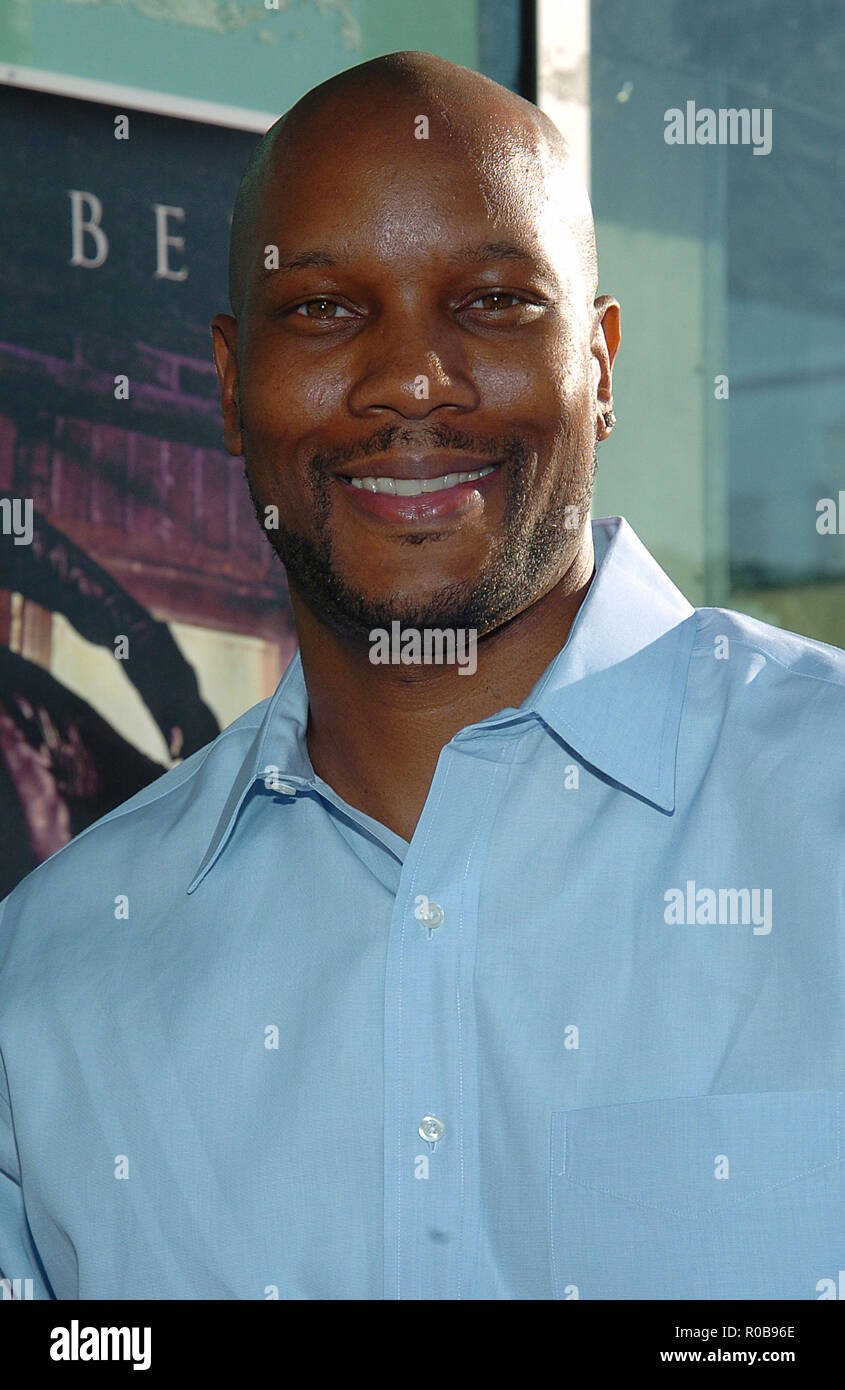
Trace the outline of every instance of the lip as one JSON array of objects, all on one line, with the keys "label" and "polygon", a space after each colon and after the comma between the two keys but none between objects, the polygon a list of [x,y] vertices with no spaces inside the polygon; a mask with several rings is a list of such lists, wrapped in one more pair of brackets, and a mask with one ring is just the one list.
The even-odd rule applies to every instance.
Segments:
[{"label": "lip", "polygon": [[[497,460],[472,461],[444,459],[442,455],[435,461],[383,461],[367,470],[345,475],[336,475],[336,480],[350,504],[378,520],[389,523],[423,523],[458,516],[483,500],[485,494],[498,480],[501,470],[501,462]],[[481,478],[457,484],[453,487],[416,496],[400,496],[384,493],[376,493],[354,487],[346,478],[375,476],[422,479],[444,476],[449,472],[469,472],[491,466],[494,471]]]},{"label": "lip", "polygon": [[469,455],[453,455],[443,452],[422,456],[403,455],[399,456],[384,454],[372,460],[369,466],[361,465],[354,469],[337,473],[339,478],[388,477],[411,480],[425,480],[444,476],[451,472],[470,472],[497,465],[500,460]]}]

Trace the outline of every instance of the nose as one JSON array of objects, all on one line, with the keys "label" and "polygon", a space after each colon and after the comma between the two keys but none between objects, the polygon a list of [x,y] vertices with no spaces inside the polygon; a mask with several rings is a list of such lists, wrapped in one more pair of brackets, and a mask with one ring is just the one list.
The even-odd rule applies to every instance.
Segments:
[{"label": "nose", "polygon": [[367,417],[386,412],[411,420],[420,420],[443,408],[465,413],[478,407],[479,394],[472,377],[465,348],[460,341],[460,329],[439,316],[407,305],[401,309],[384,310],[377,321],[358,340],[361,352],[353,385],[348,396],[348,405],[353,414]]}]

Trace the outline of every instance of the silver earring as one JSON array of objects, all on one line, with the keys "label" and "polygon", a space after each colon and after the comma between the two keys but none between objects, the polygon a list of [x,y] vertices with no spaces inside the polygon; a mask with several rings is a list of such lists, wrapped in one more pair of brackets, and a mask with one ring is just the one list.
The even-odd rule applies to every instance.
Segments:
[{"label": "silver earring", "polygon": [[605,426],[608,429],[612,429],[616,422],[615,414],[612,409],[605,413],[603,417]]}]

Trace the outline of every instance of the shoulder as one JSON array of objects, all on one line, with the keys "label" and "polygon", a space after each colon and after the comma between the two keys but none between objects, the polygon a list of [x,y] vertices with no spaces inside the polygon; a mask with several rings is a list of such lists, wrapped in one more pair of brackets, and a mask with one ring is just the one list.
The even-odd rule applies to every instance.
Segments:
[{"label": "shoulder", "polygon": [[759,669],[761,660],[770,667],[772,676],[779,674],[791,684],[812,681],[827,682],[832,688],[832,698],[845,696],[845,651],[838,648],[777,627],[742,613],[722,608],[698,608],[696,612],[697,631],[693,649],[693,655],[721,658],[728,669],[733,655],[737,655],[740,668],[755,666]]},{"label": "shoulder", "polygon": [[722,608],[701,608],[695,612],[696,629],[687,687],[688,712],[701,723],[719,724],[724,731],[748,740],[749,749],[763,741],[777,747],[783,757],[797,756],[806,772],[821,759],[829,774],[835,764],[845,771],[845,651],[788,631],[743,614]]},{"label": "shoulder", "polygon": [[70,905],[86,895],[97,882],[112,876],[115,870],[129,877],[136,866],[149,873],[153,862],[162,858],[165,845],[171,855],[175,848],[187,866],[194,851],[198,859],[210,837],[240,769],[253,744],[271,696],[244,713],[209,743],[88,827],[28,875],[0,905],[0,911],[13,914],[40,901],[49,901],[54,910],[60,902]]}]

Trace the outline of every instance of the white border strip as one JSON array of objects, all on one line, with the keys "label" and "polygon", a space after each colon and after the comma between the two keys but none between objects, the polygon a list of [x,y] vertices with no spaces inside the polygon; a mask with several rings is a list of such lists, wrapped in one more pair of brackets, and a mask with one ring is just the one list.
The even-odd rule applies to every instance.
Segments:
[{"label": "white border strip", "polygon": [[0,84],[99,102],[119,108],[129,108],[262,133],[283,113],[268,113],[94,80],[22,66],[0,63]]},{"label": "white border strip", "polygon": [[537,39],[538,105],[555,123],[568,141],[578,168],[589,192],[591,165],[590,132],[590,0],[537,0]]}]

